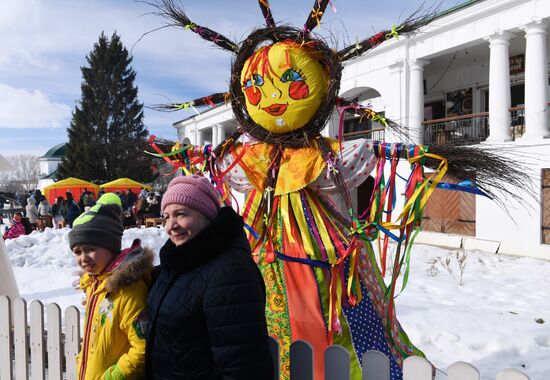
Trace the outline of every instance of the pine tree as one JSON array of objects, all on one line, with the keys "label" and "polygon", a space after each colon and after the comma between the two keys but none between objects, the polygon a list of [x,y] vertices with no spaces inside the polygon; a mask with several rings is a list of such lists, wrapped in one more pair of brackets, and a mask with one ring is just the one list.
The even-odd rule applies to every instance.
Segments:
[{"label": "pine tree", "polygon": [[81,98],[73,113],[68,132],[69,140],[65,156],[59,167],[60,178],[75,177],[100,183],[123,177],[127,177],[140,181],[149,181],[154,177],[151,168],[151,160],[143,153],[146,147],[148,132],[143,123],[143,106],[138,100],[138,88],[133,84],[137,74],[131,67],[132,58],[115,32],[109,40],[102,32],[93,49],[86,58],[88,65],[80,68],[84,79],[81,85]]}]

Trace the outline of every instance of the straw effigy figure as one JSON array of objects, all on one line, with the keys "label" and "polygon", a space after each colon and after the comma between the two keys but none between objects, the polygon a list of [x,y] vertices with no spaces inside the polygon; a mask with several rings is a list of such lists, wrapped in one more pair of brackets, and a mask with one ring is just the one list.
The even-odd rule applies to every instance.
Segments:
[{"label": "straw effigy figure", "polygon": [[[280,343],[281,379],[289,379],[289,349],[292,341],[305,340],[314,347],[315,379],[323,379],[324,349],[333,344],[340,344],[351,352],[351,379],[361,379],[360,359],[367,350],[377,349],[389,356],[391,380],[402,379],[402,360],[411,355],[424,355],[410,341],[395,317],[394,297],[398,292],[397,278],[401,271],[408,277],[407,264],[411,243],[419,226],[426,201],[446,173],[459,180],[473,181],[468,185],[458,185],[455,189],[493,196],[495,190],[509,193],[502,184],[520,184],[524,179],[520,171],[498,154],[468,146],[420,146],[409,144],[403,128],[370,109],[338,97],[343,62],[361,55],[389,39],[412,32],[429,21],[429,17],[410,18],[400,25],[381,32],[337,52],[312,32],[320,22],[329,0],[316,0],[303,28],[276,25],[267,0],[258,1],[267,25],[254,31],[238,45],[219,33],[190,21],[180,5],[170,0],[159,0],[151,4],[174,25],[189,30],[233,54],[229,91],[217,93],[185,103],[155,106],[161,110],[174,110],[231,103],[238,130],[218,146],[174,145],[171,150],[153,137],[149,140],[157,155],[187,173],[200,171],[209,174],[227,204],[231,201],[231,189],[246,193],[246,200],[242,210],[252,251],[266,283],[266,314],[269,332]],[[339,112],[352,112],[382,124],[403,138],[404,143],[388,143],[363,139],[347,141],[322,137],[320,133],[330,116],[337,108]],[[360,217],[353,208],[349,191],[359,185],[372,173],[376,180],[368,211]],[[399,215],[391,217],[396,195],[396,168],[400,160],[410,163],[411,174],[406,181],[404,206]],[[385,284],[386,252],[390,239],[396,243],[391,279]],[[423,170],[426,166],[435,170],[426,179]],[[372,244],[377,241],[381,248],[377,255]],[[248,136],[246,143],[239,138],[242,134]]]}]

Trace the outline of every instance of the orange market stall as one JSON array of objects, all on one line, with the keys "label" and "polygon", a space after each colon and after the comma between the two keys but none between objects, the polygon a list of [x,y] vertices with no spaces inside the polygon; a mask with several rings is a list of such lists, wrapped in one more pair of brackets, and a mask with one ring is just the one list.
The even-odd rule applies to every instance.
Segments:
[{"label": "orange market stall", "polygon": [[152,187],[138,182],[128,178],[119,178],[119,179],[100,185],[100,188],[106,192],[127,191],[130,189],[135,193],[139,193],[142,188],[143,188],[149,191],[153,188]]},{"label": "orange market stall", "polygon": [[58,196],[62,196],[65,200],[67,191],[68,192],[72,193],[74,199],[78,201],[82,193],[86,190],[91,192],[94,194],[94,198],[96,198],[99,190],[99,186],[93,183],[73,177],[69,177],[69,178],[56,182],[44,188],[44,194],[48,200],[49,204],[53,204]]}]

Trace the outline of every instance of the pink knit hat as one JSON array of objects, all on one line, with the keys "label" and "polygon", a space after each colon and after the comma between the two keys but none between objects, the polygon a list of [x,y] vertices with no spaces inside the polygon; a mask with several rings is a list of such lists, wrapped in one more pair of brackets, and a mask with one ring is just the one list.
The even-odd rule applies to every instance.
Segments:
[{"label": "pink knit hat", "polygon": [[166,192],[162,198],[161,207],[162,212],[170,204],[181,204],[197,210],[211,220],[213,220],[217,217],[220,206],[220,198],[217,191],[206,177],[195,175],[189,176],[180,176],[173,179],[169,184]]}]

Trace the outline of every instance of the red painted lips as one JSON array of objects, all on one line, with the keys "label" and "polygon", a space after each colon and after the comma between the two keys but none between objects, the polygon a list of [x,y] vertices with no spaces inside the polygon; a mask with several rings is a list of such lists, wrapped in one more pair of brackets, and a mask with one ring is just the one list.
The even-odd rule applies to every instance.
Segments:
[{"label": "red painted lips", "polygon": [[274,116],[279,116],[285,113],[285,112],[287,108],[287,104],[274,104],[267,107],[261,109]]}]

